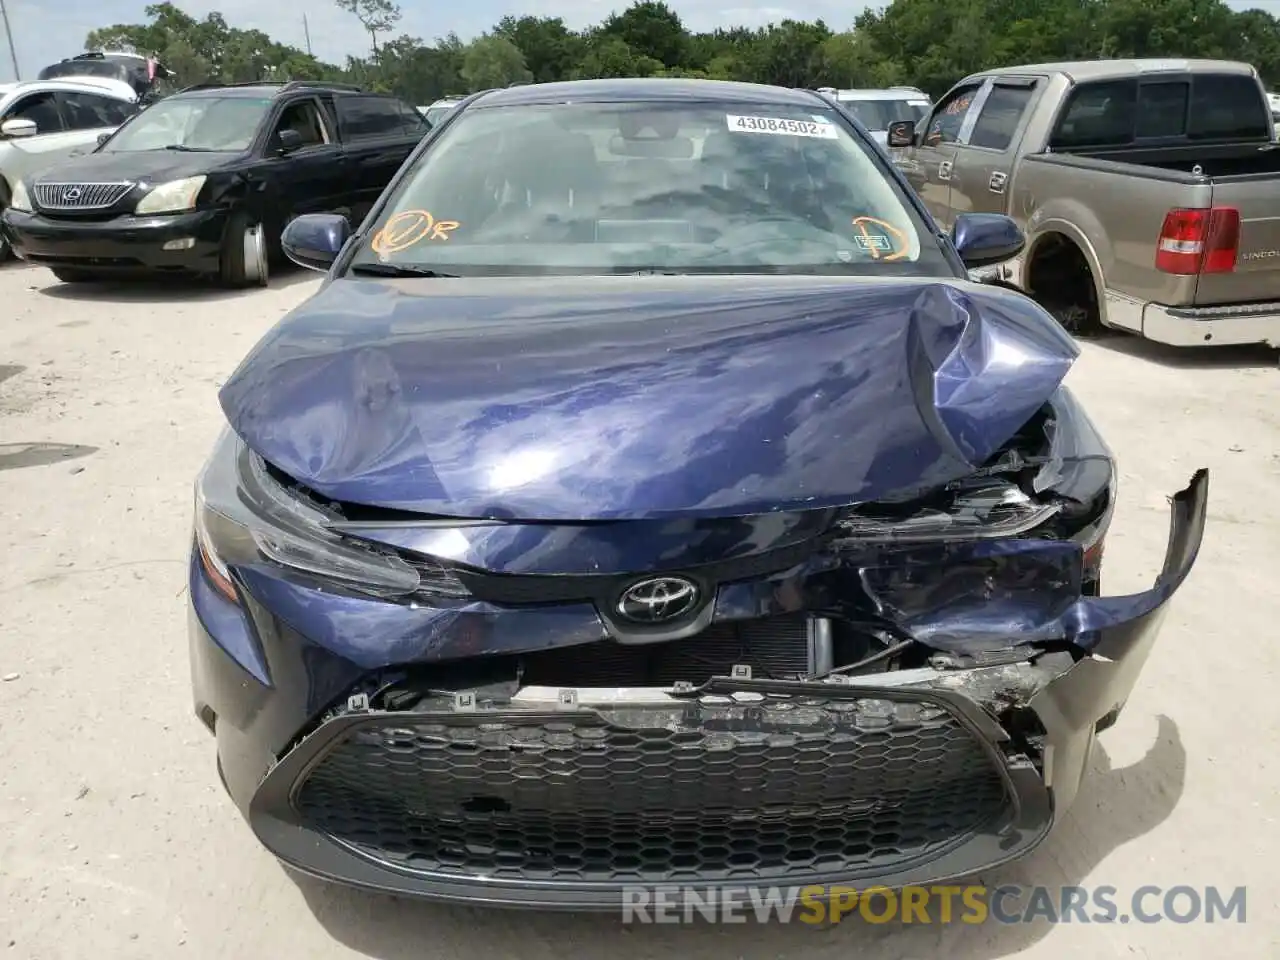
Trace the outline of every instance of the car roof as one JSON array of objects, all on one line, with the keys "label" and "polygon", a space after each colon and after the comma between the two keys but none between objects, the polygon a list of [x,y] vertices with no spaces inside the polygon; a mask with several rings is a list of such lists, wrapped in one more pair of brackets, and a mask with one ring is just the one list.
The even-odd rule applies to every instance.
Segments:
[{"label": "car roof", "polygon": [[201,84],[178,91],[165,99],[184,97],[237,97],[258,99],[273,98],[287,94],[309,94],[322,93],[340,95],[353,95],[394,99],[394,95],[361,89],[349,84],[336,83],[330,84],[318,81],[264,82],[236,84]]},{"label": "car roof", "polygon": [[1167,72],[1254,75],[1256,70],[1249,64],[1235,61],[1177,58],[1139,58],[1126,59],[1045,63],[1013,66],[975,72],[972,77],[1001,75],[1062,74],[1077,82],[1125,78],[1139,74]]},{"label": "car roof", "polygon": [[887,89],[850,89],[836,90],[834,94],[829,94],[839,100],[868,100],[897,101],[901,100],[918,101],[925,101],[929,99],[927,94],[921,91],[902,88]]},{"label": "car roof", "polygon": [[0,85],[0,97],[7,98],[31,92],[75,92],[86,93],[91,92],[131,102],[138,100],[136,92],[131,85],[123,81],[107,78],[83,76],[70,76],[68,77],[45,80],[25,81]]},{"label": "car roof", "polygon": [[822,106],[824,101],[816,94],[807,90],[738,82],[677,78],[624,78],[620,79],[596,79],[521,85],[486,92],[474,103],[479,107],[560,103],[571,101],[606,103],[621,103],[637,101],[669,101],[685,100],[730,103],[752,103],[764,105]]}]

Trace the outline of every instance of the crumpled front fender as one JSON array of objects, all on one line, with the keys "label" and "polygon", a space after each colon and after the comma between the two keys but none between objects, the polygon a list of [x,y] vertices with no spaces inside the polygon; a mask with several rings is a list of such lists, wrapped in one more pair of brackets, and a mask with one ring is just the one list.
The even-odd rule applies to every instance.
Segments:
[{"label": "crumpled front fender", "polygon": [[877,615],[891,622],[908,635],[936,649],[964,653],[1007,648],[1011,644],[1034,644],[1067,639],[1083,650],[1104,654],[1117,636],[1154,617],[1157,626],[1165,604],[1184,581],[1194,563],[1202,539],[1207,505],[1208,471],[1199,470],[1185,489],[1171,497],[1173,515],[1169,545],[1161,572],[1151,590],[1125,596],[1097,597],[1082,595],[1083,553],[1079,544],[1069,541],[1021,540],[978,541],[852,558]]}]

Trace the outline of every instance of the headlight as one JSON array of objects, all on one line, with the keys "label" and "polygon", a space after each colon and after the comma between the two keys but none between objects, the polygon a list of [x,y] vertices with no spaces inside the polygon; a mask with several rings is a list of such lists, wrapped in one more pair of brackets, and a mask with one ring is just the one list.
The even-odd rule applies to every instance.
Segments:
[{"label": "headlight", "polygon": [[1040,504],[1034,501],[1014,483],[993,478],[980,478],[952,484],[934,498],[909,504],[875,504],[852,508],[836,525],[842,536],[865,542],[929,542],[1019,537],[1029,533],[1044,525],[1062,510],[1059,503]]},{"label": "headlight", "polygon": [[[238,602],[233,576],[234,567],[275,564],[356,593],[388,599],[436,593],[442,596],[466,596],[460,582],[441,567],[433,577],[430,562],[417,566],[388,551],[345,536],[329,528],[335,517],[287,491],[269,474],[265,465],[230,431],[225,432],[196,485],[194,530],[200,561],[211,582],[227,598]],[[455,583],[461,593],[449,590]]]},{"label": "headlight", "polygon": [[156,186],[137,203],[135,212],[139,214],[155,214],[179,212],[194,209],[199,192],[206,182],[206,177],[202,175],[168,182]]},{"label": "headlight", "polygon": [[33,210],[28,190],[24,182],[20,180],[16,182],[13,188],[9,203],[9,207],[14,210],[21,212],[32,212]]}]

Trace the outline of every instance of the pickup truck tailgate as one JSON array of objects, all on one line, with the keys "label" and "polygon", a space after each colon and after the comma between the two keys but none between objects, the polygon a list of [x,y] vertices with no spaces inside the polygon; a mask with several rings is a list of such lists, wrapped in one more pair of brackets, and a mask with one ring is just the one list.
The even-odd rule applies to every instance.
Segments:
[{"label": "pickup truck tailgate", "polygon": [[1194,302],[1199,306],[1280,301],[1280,177],[1275,174],[1251,174],[1237,177],[1227,177],[1212,180],[1212,202],[1214,206],[1227,206],[1239,209],[1241,218],[1239,244],[1235,272],[1203,274],[1199,277]]}]

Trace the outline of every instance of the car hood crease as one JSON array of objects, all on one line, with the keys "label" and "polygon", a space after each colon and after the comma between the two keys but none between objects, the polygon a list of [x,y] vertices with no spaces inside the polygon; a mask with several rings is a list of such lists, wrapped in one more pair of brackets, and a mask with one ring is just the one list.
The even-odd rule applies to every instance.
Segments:
[{"label": "car hood crease", "polygon": [[908,495],[968,474],[995,452],[1051,397],[1079,352],[1074,342],[1033,302],[1007,290],[975,283],[925,278],[682,276],[666,277],[333,281],[277,325],[242,363],[220,392],[221,404],[234,431],[265,460],[323,496],[342,501],[453,517],[565,521],[735,515],[827,507]]}]

